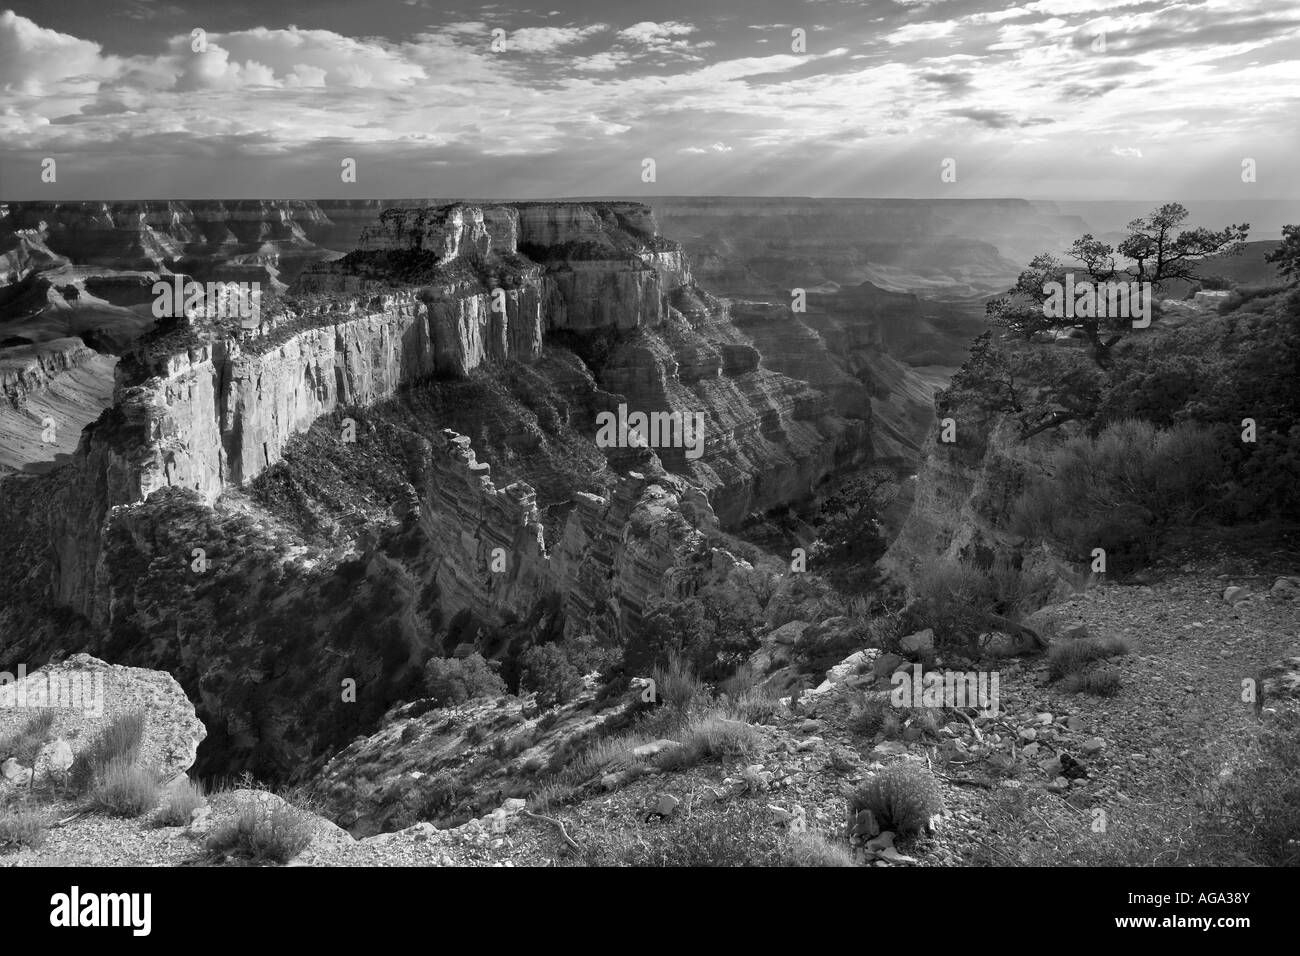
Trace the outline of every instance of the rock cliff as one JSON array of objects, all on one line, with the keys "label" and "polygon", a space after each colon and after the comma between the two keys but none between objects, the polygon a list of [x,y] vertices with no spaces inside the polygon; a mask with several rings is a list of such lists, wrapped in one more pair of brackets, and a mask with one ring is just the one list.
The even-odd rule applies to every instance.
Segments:
[{"label": "rock cliff", "polygon": [[272,297],[255,329],[171,330],[146,342],[120,366],[114,408],[87,433],[72,468],[78,475],[57,497],[54,574],[57,597],[87,615],[94,611],[97,534],[110,507],[137,502],[162,486],[189,488],[211,505],[226,489],[245,484],[279,461],[290,438],[337,409],[371,405],[404,387],[437,376],[465,376],[484,365],[537,360],[551,335],[569,335],[579,348],[603,343],[604,353],[591,360],[598,384],[594,405],[705,415],[706,454],[691,462],[680,448],[656,448],[657,458],[703,487],[724,525],[736,526],[750,514],[806,496],[833,469],[869,457],[867,399],[833,403],[815,386],[762,366],[761,350],[730,322],[726,304],[695,290],[679,248],[657,235],[650,210],[634,203],[611,203],[391,209],[360,234],[356,252],[304,272],[290,296]]},{"label": "rock cliff", "polygon": [[[24,600],[46,578],[49,599],[90,622],[64,641],[120,660],[172,669],[196,696],[214,731],[211,764],[266,763],[278,774],[372,719],[411,687],[423,658],[553,618],[564,632],[619,642],[635,631],[649,602],[681,596],[744,569],[724,537],[755,514],[811,498],[828,475],[873,459],[873,377],[886,344],[864,327],[839,342],[847,325],[878,322],[884,314],[799,321],[785,308],[768,309],[759,323],[739,320],[762,305],[732,305],[698,288],[680,246],[662,237],[645,205],[615,202],[372,207],[368,225],[348,219],[351,252],[298,258],[291,286],[272,286],[254,323],[205,318],[165,322],[122,355],[111,407],[85,431],[73,458],[6,513],[25,537],[44,524],[45,553],[22,550]],[[43,209],[65,249],[162,268],[216,247],[238,256],[255,243],[282,257],[330,228],[310,206],[229,205],[204,212],[144,203],[137,209]],[[677,446],[598,448],[595,415],[622,407],[703,419],[702,455]],[[370,674],[368,705],[342,717],[331,709],[339,680]],[[7,611],[25,629],[15,643],[33,660],[49,652],[49,632]],[[346,417],[363,431],[354,453],[339,433]],[[193,549],[201,548],[217,576],[189,570]],[[844,367],[822,361],[837,349],[859,357]],[[300,660],[299,673],[285,674],[272,659]],[[361,593],[350,569],[365,568]]]}]

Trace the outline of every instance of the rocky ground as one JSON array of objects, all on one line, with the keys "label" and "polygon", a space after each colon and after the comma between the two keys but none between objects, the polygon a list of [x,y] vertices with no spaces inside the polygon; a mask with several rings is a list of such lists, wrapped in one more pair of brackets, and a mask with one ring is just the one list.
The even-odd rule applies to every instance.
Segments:
[{"label": "rocky ground", "polygon": [[[294,866],[538,866],[627,861],[676,830],[731,825],[737,808],[761,809],[772,839],[805,829],[844,845],[849,795],[881,768],[899,761],[914,761],[938,775],[944,808],[928,831],[909,839],[862,831],[853,839],[856,862],[880,866],[1109,862],[1131,864],[1240,862],[1213,858],[1198,800],[1229,770],[1261,723],[1255,705],[1243,699],[1243,684],[1272,662],[1300,654],[1300,579],[1282,555],[1261,555],[1253,563],[1173,557],[1137,585],[1098,585],[1039,614],[1056,634],[1081,625],[1093,636],[1123,636],[1130,648],[1109,661],[1121,677],[1119,694],[1107,698],[1070,693],[1050,680],[1044,656],[1026,656],[999,661],[999,713],[967,720],[948,710],[932,723],[923,711],[903,712],[901,726],[867,735],[858,717],[864,698],[890,689],[886,672],[897,662],[869,648],[832,670],[825,684],[753,720],[757,743],[748,755],[730,760],[706,759],[684,769],[661,769],[654,758],[635,762],[638,771],[597,774],[602,783],[553,802],[504,797],[495,808],[461,825],[439,829],[426,820],[359,840],[316,813],[310,817],[314,839],[293,861]],[[278,801],[266,793],[238,790],[219,793],[188,827],[157,827],[149,815],[131,821],[85,812],[53,790],[46,811],[50,824],[43,847],[0,854],[0,865],[206,865],[226,862],[205,852],[205,836],[250,800]],[[370,794],[369,810],[354,810],[350,825],[393,826],[375,795],[423,772],[411,769],[437,749],[429,735],[449,722],[448,711],[434,710],[392,719],[389,726],[345,752],[321,778],[336,784],[317,808],[340,819],[339,800]],[[520,766],[536,763],[550,741],[591,733],[596,725],[585,698],[538,729],[541,718],[524,700],[521,717],[499,702],[469,708],[457,726],[527,730],[533,745],[484,769],[493,740],[482,739],[482,754],[448,746],[445,767],[476,768],[483,790],[509,793]],[[661,739],[641,754],[676,746]]]}]

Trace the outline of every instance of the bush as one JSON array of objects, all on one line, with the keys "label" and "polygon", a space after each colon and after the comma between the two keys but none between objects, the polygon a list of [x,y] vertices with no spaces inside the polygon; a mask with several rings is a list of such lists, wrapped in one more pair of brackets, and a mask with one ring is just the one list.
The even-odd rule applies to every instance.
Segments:
[{"label": "bush", "polygon": [[1053,680],[1059,680],[1069,675],[1079,673],[1085,670],[1096,661],[1115,656],[1129,653],[1130,647],[1126,639],[1120,636],[1090,637],[1069,639],[1053,643],[1048,652],[1049,677]]},{"label": "bush", "polygon": [[1226,777],[1215,792],[1209,806],[1215,816],[1227,823],[1244,842],[1244,849],[1256,863],[1271,866],[1300,866],[1300,711],[1284,710],[1268,721],[1248,750],[1249,765]]},{"label": "bush", "polygon": [[520,689],[536,692],[536,703],[543,708],[568,703],[582,688],[582,675],[569,659],[564,649],[558,644],[532,645],[520,658],[521,673],[520,680]]},{"label": "bush", "polygon": [[857,736],[872,738],[883,729],[887,718],[893,715],[891,702],[886,698],[873,696],[855,705],[849,716],[848,729]]},{"label": "bush", "polygon": [[749,687],[739,692],[737,696],[729,702],[727,709],[730,714],[740,720],[753,724],[760,723],[769,724],[787,711],[781,701],[781,695],[770,685]]},{"label": "bush", "polygon": [[666,663],[654,667],[652,678],[655,682],[656,695],[673,714],[686,716],[700,704],[708,704],[711,700],[711,693],[708,687],[699,677],[689,663],[679,654],[669,653]]},{"label": "bush", "polygon": [[981,655],[980,636],[985,633],[1006,628],[1010,619],[1016,617],[1045,590],[1045,580],[1025,573],[1003,555],[995,555],[984,568],[969,559],[930,558],[922,562],[914,572],[911,589],[916,598],[902,617],[903,631],[933,628],[937,650],[959,650],[974,659]]},{"label": "bush", "polygon": [[1062,689],[1071,693],[1082,693],[1102,697],[1112,697],[1119,694],[1121,687],[1121,679],[1118,671],[1113,668],[1101,668],[1081,673],[1071,673],[1062,682]]},{"label": "bush", "polygon": [[619,662],[621,655],[617,648],[604,645],[591,633],[583,633],[565,641],[564,650],[570,662],[583,675],[598,672],[604,673]]},{"label": "bush", "polygon": [[762,739],[758,731],[743,721],[727,719],[717,712],[711,712],[688,723],[681,735],[681,746],[663,751],[654,759],[659,768],[666,770],[684,769],[711,758],[741,759],[750,757],[758,748]]},{"label": "bush", "polygon": [[145,726],[143,711],[133,711],[118,716],[99,732],[89,745],[78,756],[72,770],[72,783],[82,792],[95,786],[112,766],[119,765],[118,774],[124,768],[135,764],[142,748]]},{"label": "bush", "polygon": [[16,806],[0,809],[0,849],[18,849],[24,847],[32,849],[39,849],[46,839],[45,820],[44,815],[21,803]]},{"label": "bush", "polygon": [[217,829],[209,836],[206,846],[209,853],[217,856],[231,857],[251,863],[286,863],[309,846],[313,838],[310,814],[285,799],[278,799],[260,792],[245,798],[235,818]]},{"label": "bush", "polygon": [[497,674],[493,665],[486,661],[480,653],[475,652],[462,659],[448,658],[433,658],[425,666],[425,684],[429,697],[440,707],[454,706],[475,698],[500,696],[506,693],[505,683]]},{"label": "bush", "polygon": [[26,767],[34,768],[41,749],[49,740],[56,715],[53,709],[45,709],[40,711],[26,722],[15,734],[0,740],[0,761],[13,757]]},{"label": "bush", "polygon": [[1220,485],[1227,477],[1221,444],[1209,429],[1185,423],[1162,431],[1146,421],[1127,420],[1106,427],[1096,439],[1082,437],[1071,440],[1056,455],[1049,476],[1032,482],[1013,507],[1013,531],[1055,542],[1064,548],[1068,559],[1081,564],[1091,560],[1093,548],[1104,548],[1111,572],[1141,565],[1151,559],[1163,535],[1175,525],[1188,523],[1217,502]]},{"label": "bush", "polygon": [[926,828],[931,818],[943,811],[943,801],[937,780],[929,770],[911,761],[901,761],[888,766],[871,777],[851,798],[849,804],[850,820],[864,810],[871,812],[882,830],[891,830],[901,836],[917,834]]},{"label": "bush", "polygon": [[186,826],[191,822],[194,811],[206,805],[207,801],[202,784],[196,782],[187,776],[168,791],[156,820],[158,826],[165,827]]},{"label": "bush", "polygon": [[763,612],[754,591],[738,580],[729,579],[721,583],[702,587],[696,595],[685,599],[665,599],[653,602],[646,609],[641,632],[625,646],[623,663],[629,674],[644,674],[668,661],[671,654],[678,654],[703,678],[710,681],[720,681],[732,673],[760,646],[759,631],[763,624]]},{"label": "bush", "polygon": [[156,772],[137,763],[129,762],[123,757],[112,761],[96,774],[95,781],[90,793],[90,804],[92,808],[117,816],[131,818],[138,817],[155,808],[160,800],[161,790]]}]

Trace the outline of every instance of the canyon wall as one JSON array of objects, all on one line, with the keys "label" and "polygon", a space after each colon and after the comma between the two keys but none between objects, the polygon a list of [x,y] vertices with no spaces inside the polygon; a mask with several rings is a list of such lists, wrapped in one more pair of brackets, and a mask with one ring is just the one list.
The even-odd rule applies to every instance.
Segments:
[{"label": "canyon wall", "polygon": [[568,632],[589,632],[609,641],[634,631],[647,604],[653,599],[686,597],[707,580],[725,577],[738,563],[727,552],[708,546],[708,533],[717,530],[718,522],[705,495],[690,483],[651,465],[650,474],[632,470],[620,476],[609,497],[579,492],[558,540],[548,549],[532,487],[521,480],[497,489],[488,463],[479,461],[467,437],[445,429],[442,438],[427,445],[427,467],[420,489],[419,526],[427,540],[442,611],[447,618],[465,610],[494,625],[526,618],[547,595],[559,595]]},{"label": "canyon wall", "polygon": [[[681,246],[661,236],[650,208],[634,202],[397,206],[379,203],[329,204],[251,203],[25,204],[8,212],[11,223],[44,222],[51,249],[63,254],[158,266],[208,255],[223,261],[297,251],[307,256],[287,292],[269,295],[253,329],[199,320],[145,338],[119,362],[113,405],[86,433],[51,500],[51,588],[56,601],[100,621],[103,607],[100,531],[114,508],[139,502],[160,488],[187,488],[210,506],[228,489],[246,485],[281,461],[290,442],[327,415],[382,402],[410,385],[514,362],[535,364],[549,346],[573,349],[587,362],[592,379],[556,382],[582,405],[561,413],[587,435],[595,434],[594,413],[621,407],[702,417],[706,424],[699,457],[680,447],[603,450],[623,484],[629,470],[657,476],[651,484],[680,508],[730,530],[773,508],[812,500],[827,477],[873,460],[907,458],[927,420],[932,385],[887,355],[919,316],[915,297],[866,289],[833,303],[811,296],[809,313],[797,315],[779,303],[721,301],[698,287]],[[506,578],[483,578],[483,548],[505,547],[489,529],[507,512],[511,537],[530,525],[526,472],[515,471],[486,499],[451,500],[442,482],[416,489],[449,558],[438,575],[448,609],[517,616],[547,588],[569,596],[575,614],[612,617],[600,629],[618,630],[617,620],[638,614],[638,585],[611,602],[608,581],[644,580],[644,595],[669,576],[679,528],[645,551],[611,549],[643,488],[577,499],[562,509],[551,554],[520,539],[507,550],[523,557]],[[317,256],[317,241],[352,242],[351,252]]]},{"label": "canyon wall", "polygon": [[[199,698],[221,752],[254,754],[272,742],[291,764],[353,725],[323,711],[340,679],[362,673],[378,683],[357,728],[408,691],[436,641],[468,641],[459,622],[472,621],[495,641],[556,608],[567,634],[589,632],[613,644],[635,633],[647,606],[746,570],[717,538],[767,510],[812,501],[829,476],[875,459],[895,429],[875,408],[905,386],[882,356],[890,343],[888,303],[859,317],[829,308],[798,317],[784,305],[726,302],[697,287],[682,248],[659,235],[651,210],[635,202],[361,207],[342,225],[324,222],[312,206],[137,204],[138,208],[39,209],[52,249],[160,269],[211,257],[213,271],[242,257],[284,277],[285,255],[300,253],[291,285],[268,294],[254,327],[204,318],[163,323],[121,355],[111,405],[84,432],[74,456],[40,481],[10,522],[49,533],[26,578],[27,595],[46,577],[52,606],[75,610],[90,623],[63,642],[4,608],[18,647],[34,659],[75,642],[116,659],[173,669]],[[703,417],[700,456],[683,447],[596,448],[596,413],[620,408]],[[342,411],[365,421],[364,452],[336,441]],[[317,535],[311,514],[339,515],[360,502],[365,517]],[[453,404],[462,397],[498,401],[478,419]],[[345,255],[314,244],[331,229],[352,243]],[[190,571],[195,546],[213,560],[211,575]],[[468,425],[444,434],[445,414],[462,414]],[[358,633],[357,617],[383,622]],[[25,562],[36,549],[6,551]],[[123,287],[135,295],[142,271]],[[550,441],[549,458],[530,451]],[[327,646],[349,657],[323,659]],[[910,296],[887,300],[906,311]]]},{"label": "canyon wall", "polygon": [[[408,385],[441,375],[464,376],[486,363],[536,360],[548,331],[645,333],[608,368],[608,405],[624,401],[643,408],[706,408],[716,424],[709,437],[716,468],[700,467],[709,490],[742,489],[729,503],[729,519],[738,522],[753,503],[769,504],[807,488],[863,437],[817,427],[816,419],[829,413],[817,393],[776,373],[760,369],[756,350],[739,342],[709,352],[693,384],[714,394],[702,400],[677,378],[679,365],[658,329],[671,313],[684,336],[691,334],[667,297],[689,286],[690,274],[676,246],[657,236],[650,211],[635,204],[532,204],[388,211],[358,236],[360,265],[347,260],[314,266],[294,286],[308,298],[284,299],[265,311],[256,329],[196,337],[186,328],[146,342],[120,369],[113,408],[86,432],[54,515],[54,590],[58,600],[92,617],[96,611],[98,532],[112,508],[141,500],[160,487],[187,488],[211,505],[228,488],[247,483],[280,460],[288,442],[318,419],[342,408],[372,405]],[[373,281],[370,255],[429,253],[435,270],[419,285]],[[765,464],[773,472],[761,494],[743,490],[760,485]],[[665,459],[681,461],[681,450],[664,449]],[[542,261],[519,254],[522,246]]]}]

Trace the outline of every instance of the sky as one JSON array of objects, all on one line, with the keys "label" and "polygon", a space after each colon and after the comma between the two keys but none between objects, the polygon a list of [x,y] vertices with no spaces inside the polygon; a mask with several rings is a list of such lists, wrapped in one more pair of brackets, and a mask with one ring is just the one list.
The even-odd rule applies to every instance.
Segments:
[{"label": "sky", "polygon": [[[734,195],[1074,199],[1300,199],[1300,5],[1271,0],[1156,3],[1139,0],[899,0],[775,2],[771,0],[550,0],[528,9],[507,3],[449,5],[435,0],[222,1],[146,0],[36,0],[0,9],[0,199],[321,198],[464,197],[518,199],[576,196]],[[346,159],[356,161],[355,183],[342,178]]]}]

